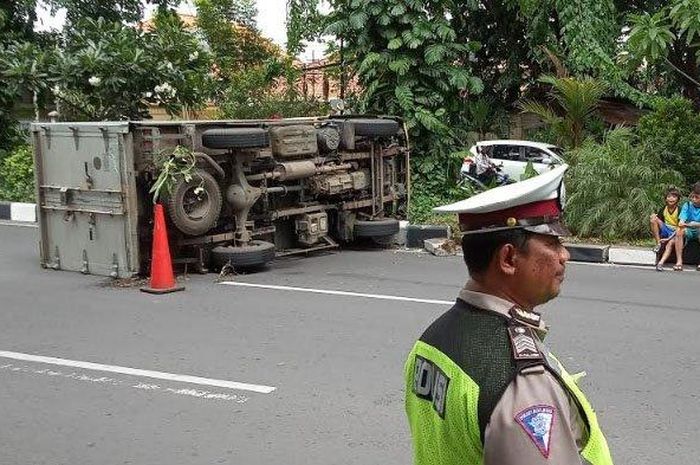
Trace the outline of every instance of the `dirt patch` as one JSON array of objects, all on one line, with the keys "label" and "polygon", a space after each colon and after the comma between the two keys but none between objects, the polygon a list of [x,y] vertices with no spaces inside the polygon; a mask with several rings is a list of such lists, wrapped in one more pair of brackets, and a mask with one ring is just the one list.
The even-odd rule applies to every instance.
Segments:
[{"label": "dirt patch", "polygon": [[113,288],[117,289],[124,288],[136,288],[146,286],[150,280],[148,278],[140,277],[136,277],[126,278],[108,279],[100,283],[99,286],[105,288]]}]

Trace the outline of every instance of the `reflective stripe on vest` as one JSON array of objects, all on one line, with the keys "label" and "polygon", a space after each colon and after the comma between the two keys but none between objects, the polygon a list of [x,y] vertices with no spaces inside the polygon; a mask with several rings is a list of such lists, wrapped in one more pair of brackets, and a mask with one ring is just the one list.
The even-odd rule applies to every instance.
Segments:
[{"label": "reflective stripe on vest", "polygon": [[585,447],[579,452],[585,463],[592,465],[613,465],[613,463],[606,440],[598,423],[596,414],[590,403],[576,383],[576,378],[567,372],[561,363],[560,363],[543,344],[539,348],[546,357],[549,366],[556,376],[563,384],[571,396],[578,404],[585,418],[589,431],[589,437]]}]

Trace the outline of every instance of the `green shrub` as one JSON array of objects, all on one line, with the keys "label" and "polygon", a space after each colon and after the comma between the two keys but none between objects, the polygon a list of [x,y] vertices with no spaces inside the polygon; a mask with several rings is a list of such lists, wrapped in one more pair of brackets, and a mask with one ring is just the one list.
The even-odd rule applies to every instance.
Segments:
[{"label": "green shrub", "polygon": [[456,215],[434,214],[432,209],[438,206],[458,201],[473,195],[467,188],[458,186],[459,169],[466,152],[447,153],[439,148],[433,152],[420,158],[413,158],[411,163],[411,198],[409,208],[409,218],[411,223],[444,224],[456,225]]},{"label": "green shrub", "polygon": [[597,237],[607,240],[635,240],[649,235],[648,217],[657,210],[663,201],[664,190],[670,185],[681,186],[683,182],[682,175],[664,165],[658,153],[641,144],[635,144],[632,132],[628,129],[617,129],[607,133],[602,144],[589,141],[571,155],[575,162],[569,171],[566,181],[567,194],[566,213],[567,224],[573,233],[581,237]]},{"label": "green shrub", "polygon": [[641,142],[650,147],[659,154],[663,165],[682,173],[685,179],[685,184],[691,184],[700,180],[700,116],[694,108],[692,102],[683,98],[673,98],[671,99],[659,99],[655,111],[644,116],[639,120],[638,132]]},{"label": "green shrub", "polygon": [[0,199],[8,201],[33,202],[34,198],[33,152],[31,146],[23,145],[18,147],[0,162]]}]

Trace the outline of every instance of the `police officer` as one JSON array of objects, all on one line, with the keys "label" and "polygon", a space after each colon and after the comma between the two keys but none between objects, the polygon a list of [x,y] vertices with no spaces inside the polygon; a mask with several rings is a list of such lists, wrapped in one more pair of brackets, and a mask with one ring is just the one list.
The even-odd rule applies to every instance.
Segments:
[{"label": "police officer", "polygon": [[440,212],[458,213],[462,230],[464,258],[471,277],[453,307],[430,325],[413,347],[405,366],[406,390],[406,408],[413,441],[415,463],[419,465],[499,465],[574,464],[613,465],[608,447],[593,410],[577,384],[579,376],[569,374],[543,343],[548,328],[535,308],[559,295],[569,254],[558,238],[566,232],[560,221],[562,180],[567,167],[563,166],[525,181],[492,189],[463,201],[435,209]]}]

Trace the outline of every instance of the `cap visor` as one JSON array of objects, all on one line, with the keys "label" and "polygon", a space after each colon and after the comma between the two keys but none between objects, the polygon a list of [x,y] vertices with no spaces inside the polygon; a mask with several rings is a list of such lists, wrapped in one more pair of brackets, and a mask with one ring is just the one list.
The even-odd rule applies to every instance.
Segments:
[{"label": "cap visor", "polygon": [[571,235],[568,229],[560,222],[556,220],[556,222],[549,223],[531,226],[524,226],[523,229],[533,233],[556,236],[569,236]]}]

